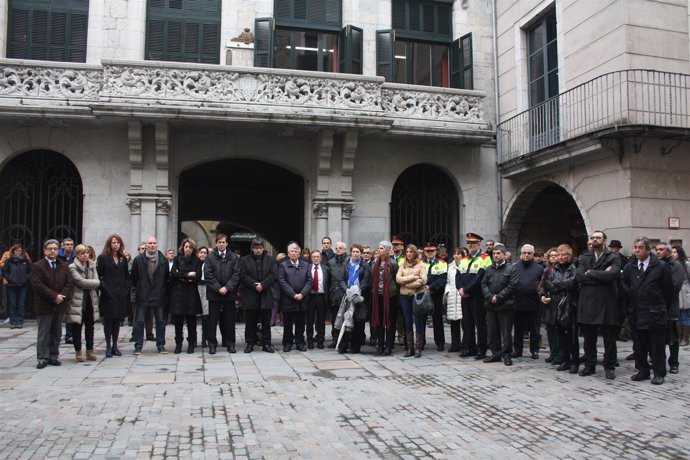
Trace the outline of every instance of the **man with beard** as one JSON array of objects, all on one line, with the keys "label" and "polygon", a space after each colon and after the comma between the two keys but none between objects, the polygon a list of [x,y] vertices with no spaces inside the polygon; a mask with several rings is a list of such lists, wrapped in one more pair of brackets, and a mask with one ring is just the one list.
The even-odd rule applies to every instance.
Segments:
[{"label": "man with beard", "polygon": [[604,366],[607,379],[615,379],[615,367],[617,359],[616,335],[618,330],[620,318],[618,308],[618,281],[621,275],[620,258],[606,248],[607,237],[603,231],[596,230],[592,233],[589,239],[592,249],[581,255],[580,262],[576,274],[576,279],[579,285],[579,293],[577,317],[584,337],[584,368],[578,372],[580,376],[594,375],[597,362],[597,336],[600,329],[604,343]]},{"label": "man with beard", "polygon": [[526,244],[521,247],[520,259],[514,266],[517,276],[517,285],[515,289],[514,310],[514,316],[515,328],[513,341],[514,351],[511,355],[515,358],[521,357],[523,353],[525,330],[529,331],[531,359],[538,359],[540,322],[539,317],[540,302],[537,289],[543,274],[544,266],[534,260],[535,250],[533,245]]}]

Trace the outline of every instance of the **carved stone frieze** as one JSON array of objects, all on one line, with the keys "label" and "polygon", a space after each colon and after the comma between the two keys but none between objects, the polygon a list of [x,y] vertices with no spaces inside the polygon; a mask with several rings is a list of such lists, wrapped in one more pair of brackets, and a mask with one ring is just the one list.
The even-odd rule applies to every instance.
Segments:
[{"label": "carved stone frieze", "polygon": [[442,120],[479,123],[483,122],[484,113],[483,108],[483,98],[476,96],[418,91],[402,91],[385,88],[382,91],[382,105],[387,115],[398,117],[409,117],[419,119]]},{"label": "carved stone frieze", "polygon": [[71,69],[70,68],[29,66],[2,66],[0,70],[0,95],[14,97],[31,97],[69,99],[97,99],[102,86],[102,72],[97,70]]}]

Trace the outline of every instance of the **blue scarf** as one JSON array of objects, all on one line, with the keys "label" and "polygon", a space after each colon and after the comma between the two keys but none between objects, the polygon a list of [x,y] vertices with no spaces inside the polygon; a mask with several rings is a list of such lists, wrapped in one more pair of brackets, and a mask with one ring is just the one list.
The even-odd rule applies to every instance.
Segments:
[{"label": "blue scarf", "polygon": [[350,258],[349,265],[348,282],[347,284],[348,288],[354,285],[359,285],[359,270],[361,266],[362,260],[360,259],[357,263],[353,263]]}]

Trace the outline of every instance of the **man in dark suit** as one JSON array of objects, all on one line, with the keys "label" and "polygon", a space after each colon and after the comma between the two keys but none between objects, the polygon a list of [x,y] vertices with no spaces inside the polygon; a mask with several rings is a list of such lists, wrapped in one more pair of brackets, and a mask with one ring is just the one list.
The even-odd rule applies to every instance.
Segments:
[{"label": "man in dark suit", "polygon": [[238,256],[228,249],[228,240],[226,235],[219,233],[216,237],[216,248],[208,255],[204,265],[204,277],[207,287],[207,297],[209,301],[209,329],[207,339],[209,343],[209,353],[215,355],[217,348],[216,330],[220,323],[221,333],[229,353],[235,353],[235,303],[236,293],[240,278],[239,260]]},{"label": "man in dark suit", "polygon": [[[308,302],[306,330],[307,338],[307,345],[308,349],[313,349],[315,340],[318,348],[323,350],[325,337],[325,322],[328,309],[328,295],[330,283],[330,272],[328,266],[322,263],[322,256],[320,251],[313,251],[310,256],[311,262],[309,266],[309,271],[312,277],[312,287]],[[316,337],[314,337],[314,330],[316,330]]]},{"label": "man in dark suit", "polygon": [[637,261],[626,265],[623,274],[623,286],[628,297],[631,327],[633,328],[633,335],[637,373],[630,378],[635,382],[650,379],[650,366],[647,360],[647,355],[651,357],[654,376],[651,383],[657,385],[663,384],[666,373],[665,346],[665,335],[668,318],[668,313],[675,296],[670,266],[652,255],[651,241],[645,237],[641,237],[634,241],[633,252],[636,257]]},{"label": "man in dark suit", "polygon": [[31,280],[35,294],[34,307],[37,318],[38,327],[37,342],[37,369],[42,369],[48,365],[58,366],[62,364],[58,359],[63,315],[68,305],[67,301],[71,296],[73,286],[67,263],[57,260],[59,245],[58,240],[50,239],[43,244],[44,257],[33,265]]},{"label": "man in dark suit", "polygon": [[240,261],[241,297],[242,306],[245,312],[245,340],[246,344],[245,353],[252,353],[257,340],[257,322],[261,321],[261,332],[262,350],[269,353],[276,352],[271,344],[271,329],[270,324],[273,299],[271,288],[275,282],[274,261],[265,251],[263,240],[254,238],[251,243],[251,254],[243,257]]},{"label": "man in dark suit", "polygon": [[304,341],[304,335],[308,297],[313,284],[312,277],[309,270],[309,264],[300,258],[301,248],[295,243],[290,243],[287,250],[288,257],[278,265],[278,278],[281,290],[281,306],[284,326],[283,345],[283,352],[291,352],[293,340],[298,351],[307,351]]}]

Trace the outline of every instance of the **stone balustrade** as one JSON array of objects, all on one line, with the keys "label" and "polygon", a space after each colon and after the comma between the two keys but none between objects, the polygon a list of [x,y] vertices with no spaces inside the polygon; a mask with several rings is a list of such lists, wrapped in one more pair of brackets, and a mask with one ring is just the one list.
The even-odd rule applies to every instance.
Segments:
[{"label": "stone balustrade", "polygon": [[484,92],[387,83],[380,77],[273,69],[234,67],[146,61],[103,61],[101,65],[73,64],[0,59],[0,111],[59,116],[86,116],[85,110],[94,115],[161,117],[209,119],[266,120],[300,124],[311,123],[322,126],[352,126],[452,136],[469,135],[489,137],[494,133],[484,117]]}]

